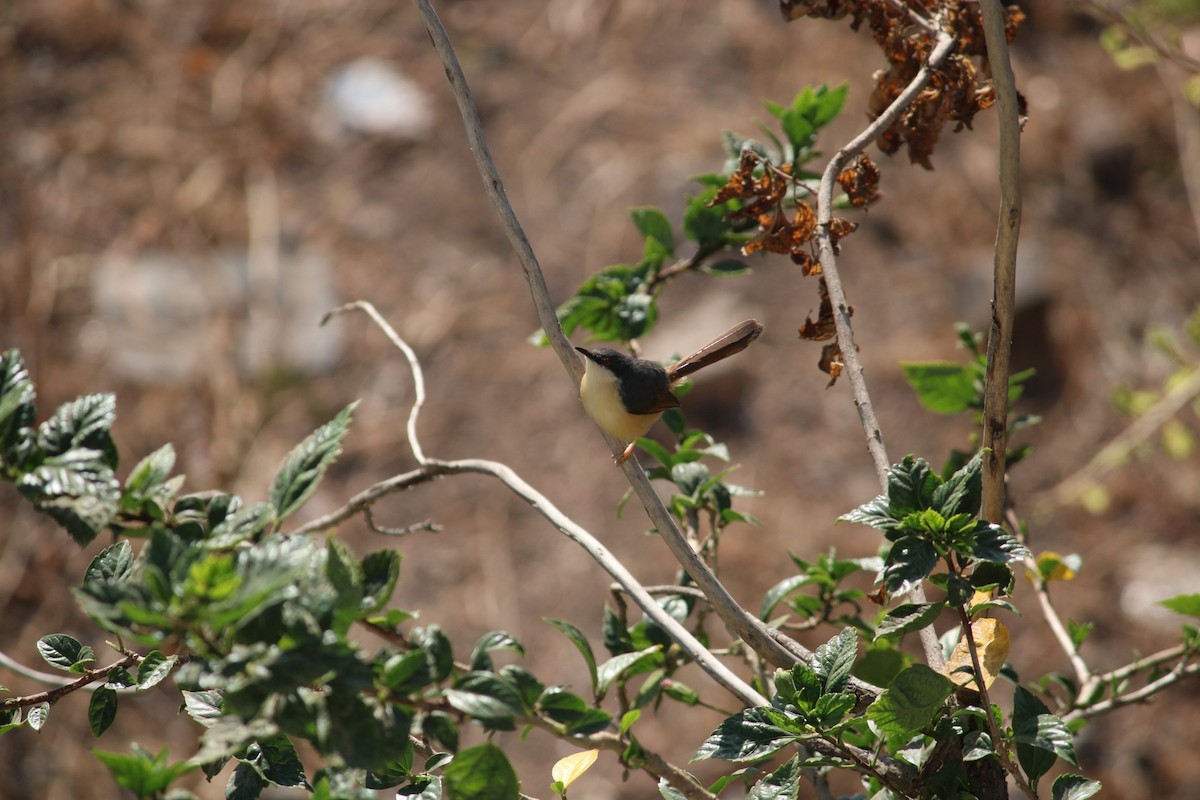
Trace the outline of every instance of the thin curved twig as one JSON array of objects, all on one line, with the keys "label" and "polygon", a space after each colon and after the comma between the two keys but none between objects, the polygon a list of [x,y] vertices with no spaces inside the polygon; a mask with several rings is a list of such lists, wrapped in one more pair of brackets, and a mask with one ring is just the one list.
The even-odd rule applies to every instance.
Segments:
[{"label": "thin curved twig", "polygon": [[394,346],[402,352],[407,360],[413,377],[415,398],[407,421],[407,437],[415,459],[419,465],[425,463],[426,458],[421,448],[416,431],[416,426],[420,411],[425,401],[425,386],[422,369],[415,353],[371,303],[364,301],[355,301],[326,312],[321,321],[322,326],[334,317],[357,310],[367,314],[385,334]]}]

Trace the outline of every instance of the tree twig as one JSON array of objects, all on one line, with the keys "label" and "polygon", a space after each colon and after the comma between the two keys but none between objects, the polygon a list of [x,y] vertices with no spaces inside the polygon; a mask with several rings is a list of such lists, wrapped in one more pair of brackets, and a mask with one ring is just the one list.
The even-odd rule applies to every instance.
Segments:
[{"label": "tree twig", "polygon": [[[128,668],[140,662],[143,658],[135,653],[127,653],[122,659],[104,667],[85,671],[80,677],[74,680],[60,683],[54,688],[31,695],[6,698],[0,701],[0,710],[28,707],[38,705],[44,702],[53,704],[63,697],[81,689],[94,691],[93,683],[102,680],[107,680],[109,675],[118,668]],[[25,669],[4,656],[5,665],[25,676],[38,680],[57,677]],[[136,691],[136,687],[122,687],[127,691]]]},{"label": "tree twig", "polygon": [[327,312],[321,320],[321,325],[325,325],[333,317],[357,310],[367,314],[385,334],[393,345],[402,352],[408,362],[413,379],[415,397],[407,422],[407,437],[415,459],[419,465],[425,463],[426,459],[419,442],[416,427],[420,412],[425,400],[425,386],[422,369],[415,353],[371,303],[364,301],[355,301]]},{"label": "tree twig", "polygon": [[[490,199],[519,257],[541,326],[577,388],[582,375],[582,366],[558,322],[542,272],[503,189],[502,183],[486,143],[479,117],[466,80],[447,34],[428,0],[413,0],[445,68],[466,129],[469,142]],[[676,559],[712,603],[716,612],[730,629],[771,663],[785,668],[797,660],[791,649],[783,647],[763,624],[741,607],[689,546],[644,472],[635,459],[628,459],[622,468],[656,529]],[[605,435],[606,442],[614,456],[622,451],[625,445]]]},{"label": "tree twig", "polygon": [[[817,239],[820,262],[833,309],[838,342],[860,420],[882,489],[887,492],[887,475],[891,465],[859,360],[850,321],[850,309],[841,280],[830,229],[833,217],[833,199],[837,176],[849,161],[857,156],[898,118],[926,86],[934,73],[953,51],[958,41],[946,31],[939,31],[936,43],[928,59],[910,83],[884,111],[865,129],[836,153],[825,169],[817,193]],[[919,633],[928,665],[937,671],[943,666],[944,660],[936,632],[931,625]],[[909,596],[913,603],[922,603],[926,601],[923,589],[918,586]]]},{"label": "tree twig", "polygon": [[1001,197],[994,257],[992,316],[988,342],[984,390],[984,425],[981,446],[988,449],[983,466],[983,491],[981,518],[999,523],[1004,517],[1008,402],[1012,332],[1015,309],[1016,263],[1021,217],[1020,124],[1016,88],[1008,51],[1004,10],[998,0],[980,0],[988,58],[997,104],[999,128],[999,172]]}]

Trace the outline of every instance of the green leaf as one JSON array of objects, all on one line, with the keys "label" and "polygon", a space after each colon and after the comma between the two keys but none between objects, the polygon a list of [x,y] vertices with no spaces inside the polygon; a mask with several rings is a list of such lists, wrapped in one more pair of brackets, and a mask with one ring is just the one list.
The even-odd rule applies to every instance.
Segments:
[{"label": "green leaf", "polygon": [[239,760],[226,785],[225,792],[225,800],[256,800],[269,784],[258,769],[247,761]]},{"label": "green leaf", "polygon": [[257,763],[263,774],[272,784],[286,787],[307,785],[304,768],[297,751],[291,740],[284,733],[272,737],[259,739],[260,758]]},{"label": "green leaf", "polygon": [[361,613],[366,617],[382,610],[390,600],[398,583],[401,560],[401,555],[397,551],[389,549],[370,553],[361,561],[361,571],[363,576]]},{"label": "green leaf", "polygon": [[882,574],[883,583],[891,594],[900,595],[905,594],[927,577],[938,563],[938,552],[928,541],[916,536],[904,536],[894,543],[886,559]]},{"label": "green leaf", "polygon": [[480,638],[473,649],[470,659],[470,669],[475,670],[493,670],[493,663],[488,653],[493,650],[504,649],[510,650],[524,657],[525,651],[521,644],[509,633],[502,631],[491,631]]},{"label": "green leaf", "polygon": [[970,366],[951,362],[910,362],[901,364],[906,380],[916,393],[922,406],[935,413],[949,415],[961,413],[976,405],[979,392],[977,385],[977,371]]},{"label": "green leaf", "polygon": [[636,227],[643,236],[658,243],[666,255],[673,255],[675,248],[674,238],[670,222],[660,209],[650,206],[634,207],[630,211],[630,215]]},{"label": "green leaf", "polygon": [[556,312],[567,335],[580,327],[590,332],[592,340],[609,341],[627,341],[644,336],[657,321],[657,309],[653,298],[645,289],[649,274],[649,264],[637,266],[616,265],[605,268],[584,282],[575,295],[559,307]]},{"label": "green leaf", "polygon": [[1200,594],[1182,594],[1160,601],[1158,604],[1176,613],[1188,616],[1196,617],[1200,617]]},{"label": "green leaf", "polygon": [[391,656],[384,664],[378,681],[382,686],[395,693],[405,695],[416,691],[432,683],[427,654],[421,650],[413,650],[406,653]]},{"label": "green leaf", "polygon": [[445,696],[451,706],[477,720],[490,730],[511,730],[515,728],[515,717],[523,713],[523,703],[515,689],[509,686],[507,692],[500,690],[494,682],[485,686],[481,684],[477,687],[491,692],[486,694],[475,691],[455,689],[446,689]]},{"label": "green leaf", "polygon": [[799,765],[799,756],[794,756],[781,766],[753,786],[747,796],[747,800],[796,800],[799,795],[799,788],[803,773]]},{"label": "green leaf", "polygon": [[182,694],[184,699],[183,709],[192,720],[205,727],[212,727],[221,716],[222,694],[219,690],[189,691],[184,690]]},{"label": "green leaf", "polygon": [[47,702],[43,702],[31,707],[27,710],[26,721],[30,728],[36,731],[40,731],[43,727],[48,717],[51,705]]},{"label": "green leaf", "polygon": [[889,469],[887,490],[889,515],[894,519],[901,520],[908,515],[923,511],[931,506],[934,491],[941,484],[941,480],[925,461],[909,455],[905,457],[901,463],[894,465]]},{"label": "green leaf", "polygon": [[856,703],[856,696],[850,692],[825,693],[819,698],[810,715],[814,725],[819,727],[830,728],[842,722],[845,717],[854,707]]},{"label": "green leaf", "polygon": [[414,631],[411,638],[415,645],[425,651],[429,660],[432,680],[436,683],[445,680],[450,674],[453,669],[453,656],[451,642],[440,627],[435,624]]},{"label": "green leaf", "polygon": [[943,709],[945,699],[954,691],[954,685],[946,677],[922,664],[914,664],[898,674],[879,698],[868,707],[866,714],[879,728],[882,733],[889,737],[910,738],[928,725]]},{"label": "green leaf", "polygon": [[767,707],[748,708],[728,718],[718,726],[694,755],[692,761],[716,758],[734,762],[753,761],[768,757],[800,738],[798,733],[781,728],[777,723],[785,719],[782,713]]},{"label": "green leaf", "polygon": [[593,691],[598,691],[598,676],[596,659],[587,639],[580,629],[568,622],[543,616],[543,620],[563,633],[575,646],[583,657],[588,669]]},{"label": "green leaf", "polygon": [[1032,558],[1031,552],[1012,535],[999,525],[980,521],[973,532],[974,540],[970,555],[977,560],[995,563],[1005,563]]},{"label": "green leaf", "polygon": [[82,396],[60,406],[53,415],[39,426],[37,437],[39,447],[51,458],[64,455],[73,450],[93,451],[98,459],[112,469],[117,465],[116,449],[111,437],[110,431],[116,415],[116,405],[115,396],[109,392]]},{"label": "green leaf", "polygon": [[336,458],[341,451],[341,442],[348,430],[352,414],[358,401],[347,406],[332,420],[319,428],[290,452],[283,462],[272,483],[269,494],[270,503],[275,508],[277,517],[281,521],[300,507],[313,493],[328,467]]},{"label": "green leaf", "polygon": [[764,596],[760,606],[759,616],[763,621],[767,621],[778,605],[785,597],[797,589],[814,581],[812,577],[805,574],[789,576],[771,587]]},{"label": "green leaf", "polygon": [[457,753],[459,746],[459,736],[457,727],[452,717],[444,712],[432,712],[424,717],[421,724],[421,730],[431,742],[452,753]]},{"label": "green leaf", "polygon": [[121,493],[120,486],[111,467],[99,460],[99,452],[94,450],[71,450],[52,461],[47,461],[21,477],[17,484],[21,492],[32,501],[37,509],[55,519],[72,537],[81,546],[88,544],[107,526],[118,510]]},{"label": "green leaf", "polygon": [[1052,767],[1058,755],[1073,764],[1076,763],[1073,748],[1073,737],[1063,721],[1050,713],[1044,702],[1020,686],[1015,688],[1013,716],[1013,733],[1017,746],[1018,759],[1031,784],[1036,785],[1037,781]]},{"label": "green leaf", "polygon": [[124,487],[126,493],[139,498],[148,497],[165,482],[175,464],[176,456],[173,446],[169,443],[146,456],[135,466],[126,479]]},{"label": "green leaf", "polygon": [[112,723],[116,716],[118,701],[116,691],[106,686],[100,686],[93,691],[89,704],[87,715],[90,728],[95,737],[99,737]]},{"label": "green leaf", "polygon": [[889,509],[888,498],[884,495],[879,495],[874,499],[839,517],[837,520],[866,525],[881,530],[888,531],[897,529],[900,523],[899,519],[893,515]]},{"label": "green leaf", "polygon": [[823,693],[839,693],[848,685],[857,652],[857,636],[853,628],[846,627],[836,636],[817,648],[809,664],[814,673],[822,680]]},{"label": "green leaf", "polygon": [[910,604],[901,605],[888,612],[875,631],[875,640],[883,638],[898,639],[905,634],[922,629],[933,623],[940,614],[943,606],[939,603]]},{"label": "green leaf", "polygon": [[167,657],[157,649],[147,654],[138,668],[137,675],[137,686],[140,691],[153,687],[169,676],[179,657],[173,656]]},{"label": "green leaf", "polygon": [[20,354],[16,349],[10,349],[0,356],[0,463],[6,462],[19,467],[24,455],[33,447],[34,439],[32,428],[36,419],[36,410],[35,406],[36,392]]},{"label": "green leaf", "polygon": [[742,260],[729,258],[731,259],[723,259],[710,263],[703,264],[703,271],[709,274],[722,277],[731,277],[751,273],[751,268]]},{"label": "green leaf", "polygon": [[630,674],[639,674],[644,668],[657,662],[657,657],[662,649],[661,645],[654,645],[643,650],[618,655],[611,658],[598,667],[597,674],[597,694],[602,697],[611,685],[615,681],[623,675]]},{"label": "green leaf", "polygon": [[684,212],[682,224],[684,235],[702,248],[714,247],[724,242],[730,231],[730,224],[726,219],[727,208],[725,203],[712,208],[707,204],[716,194],[717,188],[710,188],[697,196],[688,198],[688,205]]},{"label": "green leaf", "polygon": [[515,772],[501,749],[493,744],[487,743],[463,751],[444,769],[444,782],[447,795],[455,800],[519,800],[519,783]]},{"label": "green leaf", "polygon": [[231,549],[244,542],[259,538],[261,533],[277,521],[275,507],[267,503],[257,503],[252,506],[240,508],[223,519],[220,523],[213,527],[210,536],[202,543],[207,549]]},{"label": "green leaf", "polygon": [[1057,777],[1052,786],[1052,800],[1086,800],[1100,793],[1102,786],[1099,781],[1091,780],[1079,775],[1067,773]]},{"label": "green leaf", "polygon": [[862,680],[877,686],[885,686],[891,683],[895,676],[906,667],[909,663],[904,654],[894,647],[883,644],[877,644],[866,650],[864,654],[856,663],[853,675]]},{"label": "green leaf", "polygon": [[42,658],[50,665],[65,671],[79,672],[85,663],[95,661],[94,652],[91,647],[82,644],[71,636],[64,634],[50,634],[40,639],[37,643],[37,649]]},{"label": "green leaf", "polygon": [[932,507],[947,519],[961,513],[973,515],[978,514],[981,502],[982,490],[982,466],[985,452],[981,448],[970,461],[934,490],[932,498]]},{"label": "green leaf", "polygon": [[118,785],[132,792],[139,798],[149,798],[161,796],[173,781],[179,777],[197,768],[196,764],[186,761],[168,765],[168,750],[164,747],[156,756],[135,743],[132,747],[132,755],[128,755],[95,750],[94,755],[108,768]]}]

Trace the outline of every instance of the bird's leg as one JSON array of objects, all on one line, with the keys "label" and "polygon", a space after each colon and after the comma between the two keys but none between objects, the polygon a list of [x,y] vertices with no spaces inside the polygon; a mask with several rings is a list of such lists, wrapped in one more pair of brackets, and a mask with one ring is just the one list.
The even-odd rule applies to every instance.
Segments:
[{"label": "bird's leg", "polygon": [[626,462],[631,457],[636,446],[636,440],[635,440],[629,444],[621,454],[614,459],[617,466],[619,466]]}]

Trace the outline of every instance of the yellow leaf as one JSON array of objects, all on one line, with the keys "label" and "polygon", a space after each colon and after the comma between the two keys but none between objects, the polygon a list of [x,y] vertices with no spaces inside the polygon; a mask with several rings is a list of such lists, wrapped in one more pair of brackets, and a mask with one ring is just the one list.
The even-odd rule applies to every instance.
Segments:
[{"label": "yellow leaf", "polygon": [[556,762],[552,768],[552,777],[555,782],[561,782],[563,791],[594,764],[597,759],[599,750],[594,749],[573,754],[563,758]]},{"label": "yellow leaf", "polygon": [[1053,551],[1044,551],[1037,556],[1036,561],[1039,573],[1045,582],[1060,580],[1066,581],[1073,580],[1076,576],[1076,571],[1060,553]]},{"label": "yellow leaf", "polygon": [[[981,618],[974,621],[971,626],[972,635],[978,654],[983,674],[984,686],[990,687],[1006,660],[1010,649],[1010,637],[1007,628],[999,620],[992,618]],[[974,670],[967,641],[964,635],[956,646],[945,667],[946,676],[959,686],[975,686],[973,674]],[[966,667],[968,672],[958,671]]]}]

